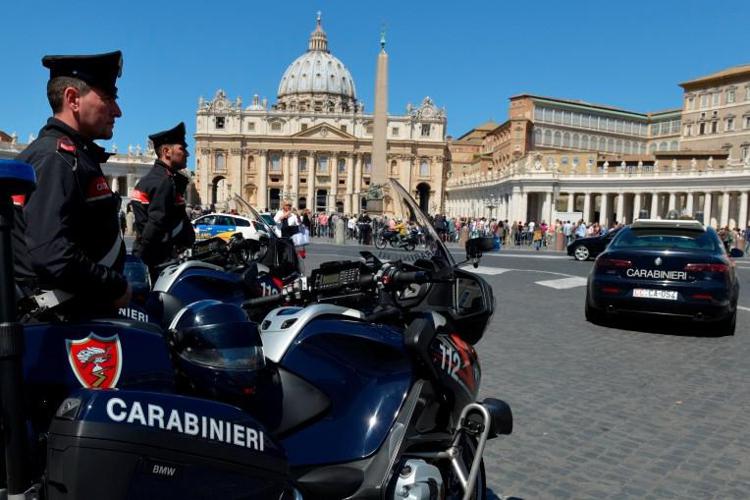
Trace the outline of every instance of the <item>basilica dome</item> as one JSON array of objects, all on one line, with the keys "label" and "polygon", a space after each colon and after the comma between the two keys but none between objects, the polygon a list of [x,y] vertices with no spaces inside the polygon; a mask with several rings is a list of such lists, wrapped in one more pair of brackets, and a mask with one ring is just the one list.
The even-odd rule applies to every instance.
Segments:
[{"label": "basilica dome", "polygon": [[320,15],[318,15],[316,28],[311,34],[308,46],[308,51],[299,57],[286,69],[279,83],[277,109],[284,109],[310,111],[348,111],[356,108],[356,92],[354,82],[349,71],[341,61],[330,53],[326,33],[322,30]]}]

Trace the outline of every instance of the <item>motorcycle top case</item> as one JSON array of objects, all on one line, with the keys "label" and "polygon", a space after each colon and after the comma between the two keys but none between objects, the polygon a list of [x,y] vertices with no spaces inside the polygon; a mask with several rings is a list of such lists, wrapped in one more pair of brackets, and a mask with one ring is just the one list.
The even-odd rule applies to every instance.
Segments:
[{"label": "motorcycle top case", "polygon": [[48,499],[159,499],[220,498],[224,499],[265,498],[279,499],[288,489],[288,468],[284,452],[257,421],[238,408],[218,402],[169,394],[138,391],[82,389],[64,401],[51,424],[47,449],[47,474],[45,487]]}]

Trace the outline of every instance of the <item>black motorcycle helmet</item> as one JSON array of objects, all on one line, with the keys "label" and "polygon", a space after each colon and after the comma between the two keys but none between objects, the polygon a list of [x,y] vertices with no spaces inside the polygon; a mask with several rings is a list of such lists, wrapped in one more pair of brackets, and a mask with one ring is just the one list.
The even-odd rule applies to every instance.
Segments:
[{"label": "black motorcycle helmet", "polygon": [[168,332],[168,339],[177,372],[178,385],[192,394],[210,397],[234,404],[241,404],[256,393],[264,380],[265,359],[259,332],[256,324],[249,321],[243,310],[238,306],[214,300],[201,300],[186,306],[175,318]]}]

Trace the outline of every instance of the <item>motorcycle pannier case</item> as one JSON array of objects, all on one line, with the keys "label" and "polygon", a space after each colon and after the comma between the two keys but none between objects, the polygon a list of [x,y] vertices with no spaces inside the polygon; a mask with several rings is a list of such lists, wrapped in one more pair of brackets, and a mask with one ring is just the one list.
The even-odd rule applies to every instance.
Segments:
[{"label": "motorcycle pannier case", "polygon": [[152,499],[220,498],[225,499],[256,498],[283,498],[287,489],[288,467],[282,450],[256,421],[236,407],[200,399],[150,392],[107,390],[81,390],[63,402],[51,424],[47,449],[47,468],[45,487],[48,499]]}]

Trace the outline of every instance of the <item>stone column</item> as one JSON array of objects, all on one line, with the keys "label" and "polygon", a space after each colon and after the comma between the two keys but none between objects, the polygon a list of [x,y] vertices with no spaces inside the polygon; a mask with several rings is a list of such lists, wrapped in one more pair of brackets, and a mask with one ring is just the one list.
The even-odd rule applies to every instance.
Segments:
[{"label": "stone column", "polygon": [[719,223],[720,227],[724,227],[728,224],[729,216],[730,193],[725,191],[722,195],[721,217]]},{"label": "stone column", "polygon": [[707,226],[711,224],[711,218],[712,196],[712,192],[704,192],[704,210],[703,223]]},{"label": "stone column", "polygon": [[289,163],[289,153],[285,151],[281,152],[282,170],[282,190],[285,195],[288,193],[289,189],[290,180]]},{"label": "stone column", "polygon": [[688,214],[692,216],[694,208],[694,194],[691,190],[686,193],[686,203],[685,210]]},{"label": "stone column", "polygon": [[353,155],[348,155],[346,161],[346,195],[344,201],[345,207],[344,209],[347,214],[357,214],[359,211],[359,207],[357,207],[353,204],[354,182],[354,159]]},{"label": "stone column", "polygon": [[633,221],[637,220],[640,216],[641,205],[642,199],[642,194],[638,192],[636,192],[635,194],[634,192],[633,207],[633,214],[632,219]]},{"label": "stone column", "polygon": [[330,161],[332,169],[330,176],[331,181],[330,184],[331,188],[329,194],[329,212],[336,212],[336,198],[338,190],[338,165],[340,157],[337,155],[332,157]]},{"label": "stone column", "polygon": [[573,192],[568,193],[567,211],[572,213],[575,209],[575,193]]},{"label": "stone column", "polygon": [[307,205],[309,209],[310,207],[312,213],[316,213],[316,203],[315,180],[315,157],[314,153],[310,152],[308,156],[307,163]]},{"label": "stone column", "polygon": [[591,193],[587,192],[584,196],[583,218],[585,223],[589,223],[591,220],[590,212],[591,214]]},{"label": "stone column", "polygon": [[355,209],[356,213],[360,211],[361,203],[361,198],[363,194],[362,179],[363,157],[361,154],[354,154],[354,183],[352,205]]},{"label": "stone column", "polygon": [[112,192],[118,192],[119,194],[119,178],[116,176],[112,176],[111,179],[110,188]]},{"label": "stone column", "polygon": [[524,191],[521,195],[520,204],[520,220],[525,223],[530,222],[527,220],[528,214],[528,193]]},{"label": "stone column", "polygon": [[548,191],[545,195],[542,212],[542,220],[550,224],[552,223],[551,219],[552,213],[552,193]]},{"label": "stone column", "polygon": [[290,189],[294,194],[295,199],[293,201],[294,206],[298,208],[300,195],[299,188],[299,153],[296,151],[291,151],[291,182]]},{"label": "stone column", "polygon": [[744,191],[740,193],[739,202],[739,217],[737,222],[737,226],[740,230],[744,230],[747,226],[748,220],[748,191]]},{"label": "stone column", "polygon": [[600,213],[599,220],[599,224],[604,226],[608,226],[608,213],[609,209],[608,204],[608,193],[602,193],[601,196]]},{"label": "stone column", "polygon": [[259,174],[256,200],[257,206],[259,211],[264,211],[268,209],[268,163],[267,150],[261,150],[260,155],[259,168],[258,170]]},{"label": "stone column", "polygon": [[669,194],[668,211],[675,210],[676,208],[676,193],[674,192],[670,192]]},{"label": "stone column", "polygon": [[624,208],[625,202],[625,197],[624,193],[620,192],[617,196],[616,203],[617,210],[616,219],[618,222],[623,224],[626,223],[625,206]]},{"label": "stone column", "polygon": [[659,193],[655,191],[652,195],[651,204],[651,208],[649,216],[650,219],[655,219],[659,217]]},{"label": "stone column", "polygon": [[512,193],[510,196],[510,200],[512,217],[513,221],[518,222],[520,219],[520,206],[519,208],[521,195],[519,187],[513,187]]}]

